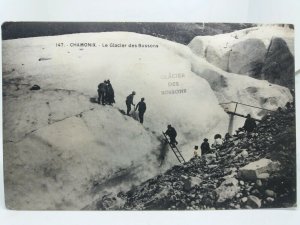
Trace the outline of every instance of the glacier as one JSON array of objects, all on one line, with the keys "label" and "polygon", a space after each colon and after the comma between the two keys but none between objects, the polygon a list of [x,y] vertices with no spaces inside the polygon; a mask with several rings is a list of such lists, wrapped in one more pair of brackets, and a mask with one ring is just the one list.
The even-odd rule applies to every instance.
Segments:
[{"label": "glacier", "polygon": [[205,59],[209,62],[225,71],[242,75],[246,75],[260,79],[269,81],[272,83],[294,88],[294,30],[288,26],[270,25],[260,25],[260,26],[249,28],[228,33],[211,36],[196,36],[188,45],[195,54]]},{"label": "glacier", "polygon": [[[284,105],[293,98],[287,88],[249,77],[226,72],[196,54],[187,46],[151,36],[125,32],[107,32],[103,33],[88,33],[9,40],[3,41],[3,93],[4,161],[6,204],[8,208],[19,209],[83,209],[94,201],[107,193],[124,191],[168,169],[177,163],[174,155],[169,151],[163,164],[158,160],[160,151],[164,148],[161,133],[170,124],[175,127],[178,133],[178,147],[186,159],[193,157],[193,146],[201,144],[203,138],[213,139],[214,134],[227,132],[229,117],[219,103],[231,101],[238,101],[272,109]],[[126,110],[125,99],[132,91],[136,91],[135,104],[144,96],[147,107],[143,126],[131,117],[124,116],[119,110]],[[97,97],[97,85],[109,78],[115,90],[116,104],[112,107],[95,104],[90,100]],[[136,43],[158,46],[158,48],[128,48],[116,47],[112,48],[98,47],[93,48],[83,47],[56,47],[57,43],[83,43],[120,43],[128,45]],[[162,91],[170,89],[169,82],[177,82],[180,89],[187,89],[185,94],[162,94]],[[261,111],[245,108],[240,111],[261,118]],[[182,79],[164,79],[170,74],[185,74]],[[35,91],[29,90],[33,84],[38,84],[42,89]],[[241,126],[244,120],[236,120],[235,127]]]}]

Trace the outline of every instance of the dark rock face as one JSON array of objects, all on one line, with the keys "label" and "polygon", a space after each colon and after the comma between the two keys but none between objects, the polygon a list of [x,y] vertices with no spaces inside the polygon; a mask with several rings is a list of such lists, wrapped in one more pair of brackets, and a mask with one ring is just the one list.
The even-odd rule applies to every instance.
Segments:
[{"label": "dark rock face", "polygon": [[294,63],[294,57],[289,49],[287,44],[283,38],[273,37],[267,49],[265,47],[262,41],[254,39],[250,39],[243,42],[237,44],[233,46],[230,52],[228,67],[226,71],[235,73],[240,74],[245,74],[257,79],[267,80],[271,83],[280,85],[285,86],[292,89],[294,88],[294,76],[295,72]]},{"label": "dark rock face", "polygon": [[294,77],[295,73],[294,62],[294,58],[287,45],[285,41],[281,38],[274,37],[271,41],[265,59],[264,64],[262,68],[262,79],[265,79],[272,83],[282,85],[290,88],[294,88]]},{"label": "dark rock face", "polygon": [[[289,207],[295,206],[296,200],[296,148],[295,125],[295,111],[294,104],[288,104],[286,108],[278,110],[272,114],[264,117],[253,133],[247,134],[243,132],[239,133],[228,139],[217,149],[215,153],[204,156],[194,158],[182,165],[175,166],[164,173],[145,182],[126,193],[118,193],[119,200],[111,197],[100,200],[97,204],[98,209],[149,210],[194,210],[217,209],[238,209],[243,208],[247,209],[260,208]],[[251,175],[251,180],[246,176]]]}]

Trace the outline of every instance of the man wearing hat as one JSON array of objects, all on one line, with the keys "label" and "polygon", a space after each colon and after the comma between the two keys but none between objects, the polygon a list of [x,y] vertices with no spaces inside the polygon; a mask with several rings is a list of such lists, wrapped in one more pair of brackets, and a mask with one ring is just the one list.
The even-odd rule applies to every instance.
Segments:
[{"label": "man wearing hat", "polygon": [[256,123],[254,119],[252,118],[250,114],[248,114],[243,127],[247,132],[253,132],[253,131],[256,127]]},{"label": "man wearing hat", "polygon": [[128,116],[131,110],[131,105],[135,106],[135,104],[133,102],[134,95],[137,93],[134,91],[128,96],[127,95],[126,102],[127,110],[127,114]]},{"label": "man wearing hat", "polygon": [[98,104],[102,103],[100,104],[105,105],[106,89],[106,82],[108,81],[104,80],[104,82],[100,83],[98,86]]},{"label": "man wearing hat", "polygon": [[210,146],[208,142],[208,139],[206,138],[202,141],[204,141],[201,145],[201,155],[207,154],[210,153]]},{"label": "man wearing hat", "polygon": [[168,125],[168,128],[166,132],[165,133],[168,137],[169,135],[170,140],[170,144],[174,146],[174,148],[176,144],[177,146],[178,142],[176,140],[177,133],[175,129],[175,128],[170,125]]},{"label": "man wearing hat", "polygon": [[144,118],[144,114],[146,110],[146,103],[143,101],[146,99],[142,98],[141,99],[141,100],[137,105],[135,109],[135,112],[138,108],[139,114],[139,120],[141,124],[143,124]]},{"label": "man wearing hat", "polygon": [[107,80],[106,83],[106,101],[109,105],[113,105],[111,104],[115,103],[114,96],[115,98],[114,94],[114,90],[110,82],[110,80]]}]

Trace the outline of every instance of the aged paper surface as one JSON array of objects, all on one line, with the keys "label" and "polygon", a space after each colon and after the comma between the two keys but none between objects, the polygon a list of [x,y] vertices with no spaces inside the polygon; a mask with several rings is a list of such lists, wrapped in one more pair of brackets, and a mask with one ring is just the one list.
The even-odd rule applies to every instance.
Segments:
[{"label": "aged paper surface", "polygon": [[6,23],[2,25],[3,41],[3,77],[4,168],[6,204],[10,209],[107,210],[187,210],[295,207],[296,198],[295,123],[294,88],[294,29],[292,25],[173,23]]}]

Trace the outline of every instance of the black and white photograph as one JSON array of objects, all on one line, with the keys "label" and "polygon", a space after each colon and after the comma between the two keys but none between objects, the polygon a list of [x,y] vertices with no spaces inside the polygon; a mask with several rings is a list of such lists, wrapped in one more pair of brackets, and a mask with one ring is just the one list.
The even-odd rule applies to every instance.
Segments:
[{"label": "black and white photograph", "polygon": [[144,22],[6,22],[2,24],[2,91],[3,113],[3,153],[5,202],[7,209],[20,210],[146,210],[229,210],[279,208],[296,208],[296,154],[294,24],[226,23],[200,23]]}]

